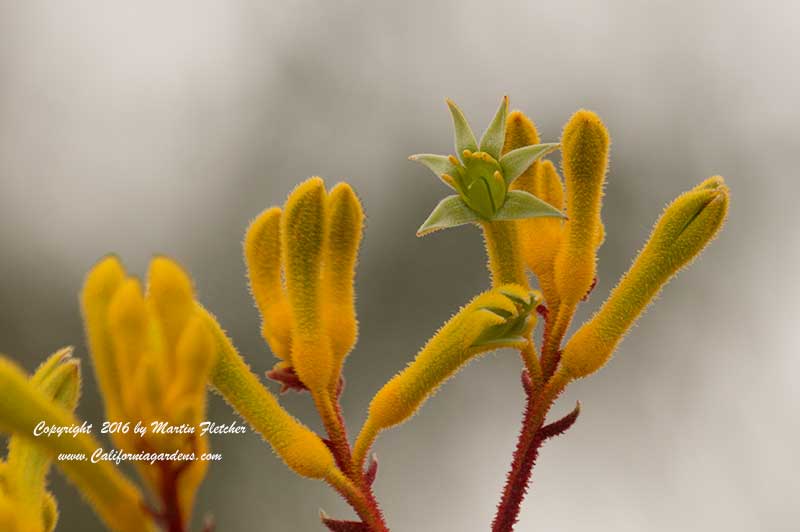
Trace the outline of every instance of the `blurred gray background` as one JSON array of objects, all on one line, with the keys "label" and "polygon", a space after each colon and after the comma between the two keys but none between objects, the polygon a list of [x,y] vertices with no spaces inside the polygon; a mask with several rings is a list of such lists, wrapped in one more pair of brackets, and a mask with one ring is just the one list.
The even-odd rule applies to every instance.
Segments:
[{"label": "blurred gray background", "polygon": [[[77,300],[84,274],[101,255],[118,252],[132,272],[142,275],[152,254],[169,254],[185,264],[197,283],[200,300],[216,313],[254,369],[263,372],[275,362],[260,338],[258,316],[247,292],[240,244],[248,222],[264,208],[282,202],[295,183],[317,173],[331,184],[345,178],[357,188],[368,216],[357,281],[361,338],[346,367],[345,413],[352,431],[362,423],[370,396],[410,359],[453,310],[489,284],[479,232],[470,226],[417,239],[414,231],[446,190],[427,170],[405,160],[412,152],[450,153],[451,127],[444,97],[456,99],[479,131],[488,123],[502,95],[534,118],[545,141],[557,141],[563,123],[580,106],[597,111],[611,130],[613,145],[604,214],[608,237],[600,253],[600,282],[581,317],[595,309],[630,263],[664,204],[708,175],[724,174],[733,192],[731,217],[723,233],[701,260],[672,283],[602,372],[571,387],[554,410],[559,415],[581,399],[583,414],[569,434],[544,446],[518,531],[795,531],[800,520],[798,439],[798,253],[797,173],[800,72],[798,12],[794,2],[524,2],[230,2],[1,1],[0,22],[0,349],[29,369],[61,345],[74,344],[80,357],[87,358]],[[522,407],[518,356],[500,351],[473,363],[446,386],[413,420],[379,439],[377,494],[395,531],[480,531],[488,528],[517,435]],[[319,530],[318,508],[343,519],[353,514],[324,484],[295,477],[253,433],[213,439],[225,460],[212,467],[198,500],[197,515],[214,514],[220,532]],[[53,474],[53,488],[61,504],[60,531],[93,532],[103,527],[60,474]],[[97,423],[102,419],[100,399],[88,365],[80,415]],[[289,394],[281,402],[313,427],[319,427],[307,396]],[[230,409],[215,396],[208,417],[222,422],[234,419]]]}]

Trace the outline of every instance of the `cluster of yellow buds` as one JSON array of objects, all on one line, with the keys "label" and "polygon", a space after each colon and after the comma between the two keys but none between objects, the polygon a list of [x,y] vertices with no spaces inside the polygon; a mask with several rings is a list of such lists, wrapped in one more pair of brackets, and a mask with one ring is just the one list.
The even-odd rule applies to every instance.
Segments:
[{"label": "cluster of yellow buds", "polygon": [[[712,177],[676,199],[664,212],[648,242],[609,299],[594,318],[585,324],[561,352],[561,342],[580,302],[586,299],[596,282],[596,254],[606,235],[600,213],[609,157],[610,137],[600,118],[592,111],[580,110],[573,115],[564,127],[561,142],[563,181],[551,161],[542,161],[532,165],[518,182],[519,186],[566,213],[566,220],[540,218],[519,221],[519,250],[527,268],[536,276],[548,307],[548,328],[543,347],[542,360],[544,375],[552,375],[560,361],[562,371],[569,371],[572,378],[586,376],[605,364],[616,346],[649,303],[670,278],[693,259],[716,235],[727,215],[729,192],[721,176]],[[510,149],[538,142],[538,133],[532,121],[518,111],[509,116],[506,141]]]},{"label": "cluster of yellow buds", "polygon": [[[208,450],[208,439],[195,429],[205,416],[206,385],[216,352],[212,334],[196,301],[191,281],[183,269],[170,259],[159,257],[152,260],[148,273],[146,294],[137,279],[128,276],[117,258],[112,256],[99,262],[87,276],[81,299],[88,340],[98,383],[103,395],[112,438],[120,449],[133,453],[176,453],[196,457]],[[188,521],[195,494],[205,474],[207,462],[199,460],[136,462],[139,472],[152,491],[163,499],[176,501],[181,521]],[[138,435],[134,430],[138,423],[149,429]]]},{"label": "cluster of yellow buds", "polygon": [[[384,524],[370,489],[376,462],[366,471],[362,470],[367,453],[378,432],[411,416],[438,386],[474,356],[501,347],[522,345],[535,323],[530,313],[541,300],[539,294],[511,284],[478,296],[447,323],[420,353],[414,363],[384,387],[373,400],[369,416],[351,452],[338,405],[342,364],[358,337],[353,284],[364,216],[360,202],[350,186],[342,182],[326,192],[324,182],[316,176],[302,183],[290,194],[283,208],[273,207],[264,211],[251,224],[245,238],[245,256],[252,293],[262,317],[262,335],[280,361],[269,375],[286,387],[310,390],[328,435],[328,444],[294,420],[250,377],[243,380],[238,355],[218,327],[223,354],[211,379],[232,405],[260,431],[293,470],[304,476],[325,479],[346,497],[370,530],[383,530]],[[258,420],[258,404],[268,400],[276,409],[271,420]],[[291,420],[293,428],[273,427],[275,419]],[[335,531],[338,522],[326,517],[322,520]]]},{"label": "cluster of yellow buds", "polygon": [[360,202],[351,187],[345,183],[338,184],[328,193],[321,178],[314,177],[299,185],[289,197],[283,210],[277,207],[267,209],[252,222],[245,239],[245,254],[251,290],[262,317],[262,334],[273,352],[281,361],[276,369],[295,372],[302,384],[316,394],[337,389],[343,360],[354,346],[357,335],[353,282],[364,217]]}]

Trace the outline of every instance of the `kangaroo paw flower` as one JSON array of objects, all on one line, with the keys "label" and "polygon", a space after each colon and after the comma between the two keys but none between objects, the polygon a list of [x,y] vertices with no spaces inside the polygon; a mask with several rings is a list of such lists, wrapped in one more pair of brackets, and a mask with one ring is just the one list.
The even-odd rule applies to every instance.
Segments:
[{"label": "kangaroo paw flower", "polygon": [[558,148],[558,144],[541,144],[527,145],[508,151],[503,147],[507,142],[508,97],[504,97],[495,116],[478,144],[472,131],[461,110],[451,100],[447,101],[454,123],[456,156],[445,156],[429,154],[412,155],[410,159],[421,163],[427,167],[458,193],[441,201],[416,233],[421,236],[440,229],[471,223],[499,220],[512,220],[539,217],[564,217],[560,211],[526,191],[509,188],[535,161]]},{"label": "kangaroo paw flower", "polygon": [[402,423],[413,415],[430,395],[468,361],[479,354],[503,347],[521,347],[525,345],[534,320],[531,312],[541,300],[539,294],[515,285],[504,285],[497,289],[491,290],[476,297],[445,324],[420,352],[411,364],[383,386],[370,403],[368,418],[356,443],[355,455],[362,461],[377,432]]},{"label": "kangaroo paw flower", "polygon": [[[213,339],[196,302],[192,282],[182,268],[170,259],[156,256],[150,264],[146,293],[137,279],[128,276],[116,257],[108,257],[95,266],[87,276],[82,296],[83,313],[97,379],[104,397],[109,421],[123,423],[163,423],[195,426],[205,418],[206,386],[215,355]],[[198,460],[190,462],[151,463],[137,462],[138,471],[153,493],[160,497],[165,506],[176,505],[183,521],[189,521],[196,491],[205,475],[207,462]],[[208,450],[208,438],[204,436],[166,433],[150,430],[142,437],[129,430],[113,432],[112,438],[123,451],[203,453]],[[163,488],[171,482],[176,484],[176,499]]]},{"label": "kangaroo paw flower", "polygon": [[724,223],[727,214],[729,199],[729,191],[721,177],[716,176],[705,181],[690,191],[681,195],[668,206],[656,224],[647,243],[630,268],[594,317],[580,328],[566,345],[561,358],[562,368],[573,378],[584,377],[596,371],[607,362],[626,333],[665,284],[679,271],[691,262],[714,238]]},{"label": "kangaroo paw flower", "polygon": [[565,226],[566,233],[555,260],[555,279],[560,297],[566,305],[575,305],[587,294],[596,274],[596,252],[601,225],[600,217],[601,203],[608,161],[610,140],[607,130],[597,115],[589,111],[581,110],[574,114],[564,128],[562,136],[562,165],[566,183],[568,220]]},{"label": "kangaroo paw flower", "polygon": [[216,362],[211,374],[211,380],[214,386],[231,406],[271,445],[276,454],[294,471],[301,476],[319,479],[325,479],[335,468],[334,458],[320,437],[298,421],[282,408],[275,397],[259,382],[258,378],[248,367],[214,317],[203,308],[204,318],[213,334],[217,355]]},{"label": "kangaroo paw flower", "polygon": [[364,217],[360,202],[350,186],[342,182],[327,193],[321,178],[311,178],[297,187],[290,195],[283,209],[270,208],[256,218],[248,230],[245,240],[245,254],[252,293],[263,318],[262,333],[274,354],[283,361],[278,371],[272,374],[270,378],[284,378],[290,370],[305,387],[313,391],[334,390],[338,385],[343,361],[356,342],[358,326],[355,313],[353,282]]}]

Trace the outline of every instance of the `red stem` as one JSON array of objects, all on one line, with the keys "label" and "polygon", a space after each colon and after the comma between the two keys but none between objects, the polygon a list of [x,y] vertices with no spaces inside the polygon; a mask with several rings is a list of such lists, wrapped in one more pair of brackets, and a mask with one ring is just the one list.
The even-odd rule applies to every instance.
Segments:
[{"label": "red stem", "polygon": [[364,471],[360,470],[358,464],[353,463],[352,452],[339,399],[341,393],[342,381],[338,391],[331,401],[333,408],[333,418],[323,415],[322,417],[330,443],[329,447],[340,470],[354,482],[359,492],[357,496],[347,493],[339,492],[353,508],[365,524],[370,527],[371,532],[389,532],[382,513]]},{"label": "red stem", "polygon": [[528,396],[522,426],[510,469],[500,502],[492,526],[492,532],[511,532],[518,518],[522,502],[527,491],[533,468],[543,439],[539,433],[549,409],[556,398],[564,388],[565,383],[560,380],[554,379],[546,385],[541,394]]}]

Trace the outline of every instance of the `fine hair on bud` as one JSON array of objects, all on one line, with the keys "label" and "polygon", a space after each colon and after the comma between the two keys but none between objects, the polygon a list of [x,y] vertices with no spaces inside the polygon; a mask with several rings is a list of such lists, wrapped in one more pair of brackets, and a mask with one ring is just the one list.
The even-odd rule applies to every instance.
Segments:
[{"label": "fine hair on bud", "polygon": [[606,301],[590,321],[583,325],[568,342],[561,357],[562,368],[573,378],[583,377],[592,373],[604,365],[612,355],[614,350],[625,334],[666,283],[679,271],[691,262],[715,237],[726,219],[729,201],[729,191],[721,177],[715,176],[675,199],[666,209],[656,224],[647,243]]}]

